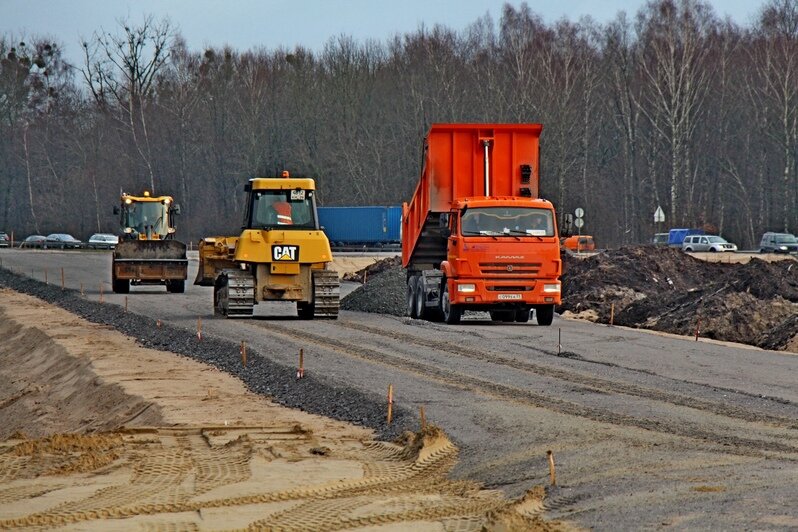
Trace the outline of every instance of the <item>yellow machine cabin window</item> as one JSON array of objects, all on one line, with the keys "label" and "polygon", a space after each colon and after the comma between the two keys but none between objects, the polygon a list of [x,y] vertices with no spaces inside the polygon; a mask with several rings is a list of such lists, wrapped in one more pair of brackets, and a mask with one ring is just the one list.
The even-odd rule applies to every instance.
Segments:
[{"label": "yellow machine cabin window", "polygon": [[314,192],[310,190],[259,190],[252,193],[251,218],[250,228],[274,229],[278,227],[282,230],[289,229],[317,229],[315,210]]}]

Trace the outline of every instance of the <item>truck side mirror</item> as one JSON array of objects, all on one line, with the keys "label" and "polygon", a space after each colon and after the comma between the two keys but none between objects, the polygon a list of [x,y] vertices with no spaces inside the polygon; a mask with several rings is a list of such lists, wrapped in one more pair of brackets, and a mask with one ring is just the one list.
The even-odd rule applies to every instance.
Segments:
[{"label": "truck side mirror", "polygon": [[180,215],[181,213],[181,209],[180,204],[175,203],[173,207],[173,213],[176,215]]},{"label": "truck side mirror", "polygon": [[114,215],[118,215],[120,212],[120,210],[118,206],[114,206],[113,209],[113,213]]},{"label": "truck side mirror", "polygon": [[570,213],[566,213],[564,216],[563,222],[562,233],[561,231],[562,236],[571,236],[572,232],[572,229],[574,221],[574,216]]},{"label": "truck side mirror", "polygon": [[439,229],[442,237],[447,238],[451,235],[451,231],[449,227],[449,223],[450,217],[448,213],[442,213],[439,218]]}]

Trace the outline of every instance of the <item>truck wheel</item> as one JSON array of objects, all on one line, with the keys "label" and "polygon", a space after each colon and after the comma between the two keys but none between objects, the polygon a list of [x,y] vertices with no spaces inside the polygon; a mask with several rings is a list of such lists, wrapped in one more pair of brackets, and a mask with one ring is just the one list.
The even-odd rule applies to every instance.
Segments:
[{"label": "truck wheel", "polygon": [[415,295],[416,289],[416,275],[407,277],[407,290],[406,295],[407,311],[407,315],[413,318],[418,318],[416,311]]},{"label": "truck wheel", "polygon": [[554,312],[554,305],[540,305],[535,308],[536,319],[539,326],[549,326],[552,324]]},{"label": "truck wheel", "polygon": [[441,300],[441,309],[445,323],[450,324],[457,324],[460,322],[462,314],[462,310],[460,306],[450,302],[448,287],[448,284],[445,279],[442,281]]},{"label": "truck wheel", "polygon": [[130,289],[130,285],[129,280],[125,279],[120,279],[112,278],[112,289],[114,293],[121,294],[125,294],[129,293]]},{"label": "truck wheel", "polygon": [[527,323],[530,318],[530,309],[520,309],[515,311],[515,315],[514,317],[516,322],[521,323]]},{"label": "truck wheel", "polygon": [[173,293],[185,293],[185,280],[167,280],[166,288],[168,292]]},{"label": "truck wheel", "polygon": [[425,304],[426,294],[425,292],[423,276],[420,275],[415,278],[415,288],[414,292],[415,296],[414,300],[415,308],[415,316],[419,319],[428,319],[428,313]]}]

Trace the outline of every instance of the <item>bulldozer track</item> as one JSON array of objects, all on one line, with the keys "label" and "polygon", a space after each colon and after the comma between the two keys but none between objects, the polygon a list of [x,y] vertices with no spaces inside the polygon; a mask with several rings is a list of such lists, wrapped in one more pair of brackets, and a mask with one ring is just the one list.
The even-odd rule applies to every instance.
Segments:
[{"label": "bulldozer track", "polygon": [[[783,427],[798,430],[798,422],[795,418],[742,409],[728,404],[728,397],[723,397],[724,403],[700,399],[692,396],[654,389],[630,383],[615,381],[583,374],[572,370],[565,370],[533,363],[497,354],[488,350],[470,348],[465,345],[429,339],[385,330],[365,325],[348,320],[341,320],[338,325],[351,329],[383,337],[389,336],[405,345],[411,344],[434,349],[451,354],[507,367],[588,387],[601,392],[616,393],[658,401],[700,410],[718,415],[750,422],[764,422]],[[693,388],[716,390],[716,386],[703,385],[664,377],[656,376],[669,386],[682,386],[687,385]],[[547,350],[525,346],[529,350],[549,354]],[[631,373],[637,371],[627,368],[620,368]],[[740,393],[734,390],[723,390],[732,393]],[[574,360],[584,361],[581,356]],[[751,397],[749,393],[743,396]]]},{"label": "bulldozer track", "polygon": [[[596,422],[637,428],[688,439],[700,448],[713,448],[727,454],[758,457],[767,456],[767,452],[779,454],[783,458],[798,462],[798,444],[792,442],[798,434],[783,434],[766,439],[746,438],[714,432],[697,425],[676,420],[659,420],[636,417],[601,408],[584,405],[548,395],[471,376],[430,364],[364,347],[356,339],[349,342],[305,331],[300,332],[286,326],[270,322],[268,326],[271,334],[283,336],[296,342],[300,345],[306,345],[310,342],[322,347],[351,357],[382,364],[408,372],[416,376],[460,389],[491,396],[497,399],[549,410],[564,414],[585,418]],[[789,420],[783,419],[781,424],[786,424]]]},{"label": "bulldozer track", "polygon": [[223,280],[223,284],[216,289],[218,293],[215,298],[215,312],[226,316],[229,318],[244,318],[252,316],[255,302],[255,285],[254,278],[251,273],[245,271],[229,269],[222,272]]},{"label": "bulldozer track", "polygon": [[[351,448],[334,459],[353,459],[365,464],[367,473],[361,478],[320,481],[317,485],[274,491],[258,489],[259,484],[246,484],[238,496],[199,498],[218,488],[239,485],[252,476],[253,459],[262,455],[258,450],[273,444],[283,435],[296,435],[294,426],[286,426],[281,431],[272,427],[248,432],[246,436],[235,437],[240,428],[232,428],[229,435],[222,429],[171,428],[127,431],[114,447],[119,454],[119,466],[130,470],[130,475],[119,475],[111,486],[100,469],[92,475],[101,487],[89,495],[58,504],[44,511],[25,513],[19,501],[40,496],[61,487],[48,476],[32,479],[26,484],[0,491],[0,512],[9,513],[2,505],[17,504],[16,518],[0,520],[0,529],[65,526],[94,520],[166,515],[163,521],[147,521],[151,530],[196,530],[197,523],[170,520],[167,515],[209,509],[261,504],[294,502],[287,507],[283,504],[249,525],[248,529],[277,528],[284,530],[336,530],[418,520],[451,518],[470,525],[460,530],[480,530],[487,512],[505,507],[509,503],[495,492],[480,492],[473,482],[448,480],[447,475],[457,458],[457,448],[444,436],[433,436],[418,450],[381,442],[364,442],[360,451]],[[308,435],[299,439],[307,446],[313,445]]]},{"label": "bulldozer track", "polygon": [[336,319],[339,313],[340,297],[340,282],[337,272],[330,270],[313,270],[314,304],[314,318],[323,318]]}]

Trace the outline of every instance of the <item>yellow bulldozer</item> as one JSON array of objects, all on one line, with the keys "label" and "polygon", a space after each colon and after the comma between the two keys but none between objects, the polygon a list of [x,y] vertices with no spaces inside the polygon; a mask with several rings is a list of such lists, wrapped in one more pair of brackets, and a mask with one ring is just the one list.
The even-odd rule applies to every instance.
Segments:
[{"label": "yellow bulldozer", "polygon": [[332,254],[327,237],[319,227],[315,199],[315,181],[308,178],[292,178],[284,171],[282,177],[250,179],[246,185],[247,199],[242,233],[238,236],[204,238],[199,245],[199,270],[194,284],[214,287],[214,314],[231,318],[252,317],[255,304],[265,301],[296,302],[299,319],[338,318],[340,287],[337,272],[331,269]]},{"label": "yellow bulldozer", "polygon": [[122,233],[113,253],[112,274],[112,288],[115,293],[129,293],[131,285],[144,285],[148,284],[165,285],[168,292],[182,294],[185,290],[185,281],[187,277],[188,263],[185,244],[174,239],[175,229],[174,216],[180,213],[180,209],[171,196],[152,196],[148,190],[140,196],[122,193],[119,206],[114,208],[114,213],[120,215],[120,222]]}]

